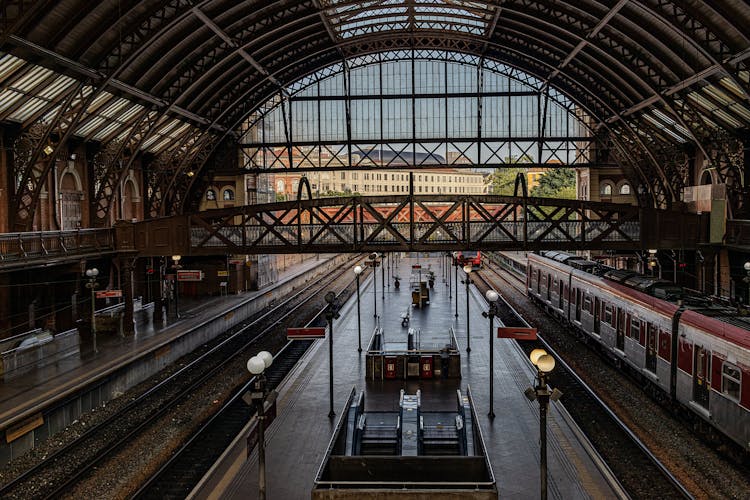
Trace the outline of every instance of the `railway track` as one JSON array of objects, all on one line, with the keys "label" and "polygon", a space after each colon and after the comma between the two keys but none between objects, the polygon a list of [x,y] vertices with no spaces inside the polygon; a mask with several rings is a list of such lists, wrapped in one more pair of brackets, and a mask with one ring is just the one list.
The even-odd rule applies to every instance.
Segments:
[{"label": "railway track", "polygon": [[[549,344],[540,336],[537,341],[527,341],[519,342],[520,347],[528,354],[534,349],[543,348],[557,360],[556,367],[550,378],[550,385],[564,392],[563,403],[608,465],[625,489],[633,498],[693,498],[689,491],[610,408],[575,372]],[[479,290],[483,293],[490,288],[497,290],[507,290],[507,286],[499,286],[500,279],[518,290],[520,282],[511,278],[505,278],[489,266],[485,266],[485,270],[477,274],[475,281]],[[502,297],[501,309],[516,311]],[[508,324],[505,326],[526,326],[519,324]]]},{"label": "railway track", "polygon": [[[76,485],[87,478],[109,459],[122,451],[141,434],[168,416],[170,411],[185,401],[216,377],[228,377],[222,370],[234,361],[244,367],[250,349],[277,351],[286,341],[282,334],[274,332],[285,332],[286,324],[297,327],[301,317],[316,316],[323,304],[321,291],[328,289],[342,276],[346,276],[346,271],[342,270],[310,284],[251,321],[217,338],[184,366],[123,406],[119,411],[90,428],[71,443],[62,447],[33,467],[0,486],[0,498],[57,498],[74,490]],[[238,384],[249,378],[249,373],[245,370],[234,376]],[[265,339],[258,349],[259,339]],[[348,289],[352,287],[347,278]]]},{"label": "railway track", "polygon": [[[255,407],[247,404],[241,397],[248,391],[254,379],[242,386],[218,412],[196,432],[190,440],[180,449],[134,494],[132,498],[145,499],[185,498],[257,411]],[[290,341],[274,358],[274,362],[265,372],[268,391],[274,390],[292,369],[312,344],[312,340]],[[310,326],[318,323],[314,321]]]}]

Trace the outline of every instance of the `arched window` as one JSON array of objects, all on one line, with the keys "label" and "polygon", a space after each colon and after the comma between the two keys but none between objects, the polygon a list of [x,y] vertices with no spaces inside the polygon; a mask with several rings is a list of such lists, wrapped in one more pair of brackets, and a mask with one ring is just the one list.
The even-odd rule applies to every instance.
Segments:
[{"label": "arched window", "polygon": [[234,200],[234,194],[233,190],[229,189],[225,189],[223,192],[223,200],[228,201]]},{"label": "arched window", "polygon": [[601,195],[606,196],[611,196],[612,194],[613,188],[612,190],[612,185],[608,183],[603,183],[601,186],[600,191]]},{"label": "arched window", "polygon": [[630,195],[631,193],[631,188],[629,184],[628,183],[624,183],[621,187],[620,185],[619,194],[622,195]]},{"label": "arched window", "polygon": [[215,201],[216,199],[216,192],[212,189],[208,189],[206,192],[206,200],[211,201]]}]

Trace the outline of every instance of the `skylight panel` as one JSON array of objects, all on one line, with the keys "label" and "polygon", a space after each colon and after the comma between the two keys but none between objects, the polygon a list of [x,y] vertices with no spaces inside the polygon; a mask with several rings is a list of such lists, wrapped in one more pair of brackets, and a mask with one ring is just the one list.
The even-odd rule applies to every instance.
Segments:
[{"label": "skylight panel", "polygon": [[76,134],[83,137],[87,136],[98,127],[105,122],[105,117],[97,116],[87,121],[83,126],[82,126],[77,129]]},{"label": "skylight panel", "polygon": [[5,79],[14,73],[25,64],[25,61],[8,54],[0,56],[0,81]]},{"label": "skylight panel", "polygon": [[13,106],[15,102],[19,100],[23,95],[19,92],[12,90],[8,89],[0,92],[0,112],[3,112]]},{"label": "skylight panel", "polygon": [[131,106],[120,115],[116,118],[118,122],[124,123],[128,122],[130,119],[143,110],[143,106],[136,104],[131,104]]},{"label": "skylight panel", "polygon": [[324,0],[325,11],[334,29],[341,38],[349,38],[367,33],[402,30],[408,29],[412,23],[419,28],[471,33],[479,35],[485,34],[494,8],[483,2],[469,2],[457,0],[439,2],[423,0],[390,0],[383,2],[372,2],[354,5],[346,3],[342,0]]},{"label": "skylight panel", "polygon": [[74,79],[61,75],[39,93],[39,97],[50,100],[53,100],[61,95],[76,83]]},{"label": "skylight panel", "polygon": [[9,119],[12,120],[21,122],[26,120],[45,107],[49,102],[45,100],[37,98],[28,98],[21,107],[9,116]]},{"label": "skylight panel", "polygon": [[113,122],[98,132],[92,138],[99,141],[104,140],[108,136],[114,132],[119,128],[123,126],[120,122]]},{"label": "skylight panel", "polygon": [[736,96],[741,99],[745,99],[748,97],[747,93],[730,78],[728,77],[722,77],[720,81],[721,86],[725,88],[731,92]]},{"label": "skylight panel", "polygon": [[740,128],[743,124],[735,118],[725,111],[720,109],[715,109],[713,114],[721,119],[735,128]]},{"label": "skylight panel", "polygon": [[723,92],[719,89],[714,86],[709,84],[702,88],[702,90],[710,95],[721,104],[725,106],[734,101],[734,100],[730,98]]},{"label": "skylight panel", "polygon": [[44,68],[37,66],[21,77],[10,86],[23,92],[29,92],[43,80],[53,74],[53,72]]}]

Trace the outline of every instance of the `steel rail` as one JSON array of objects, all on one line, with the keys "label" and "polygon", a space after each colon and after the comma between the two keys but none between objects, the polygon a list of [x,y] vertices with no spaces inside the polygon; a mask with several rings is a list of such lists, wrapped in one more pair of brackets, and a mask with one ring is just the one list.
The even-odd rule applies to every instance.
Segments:
[{"label": "steel rail", "polygon": [[[94,439],[96,435],[155,394],[160,390],[167,388],[170,384],[178,383],[179,378],[187,373],[231,342],[246,334],[253,326],[272,317],[297,298],[307,294],[306,298],[283,316],[288,316],[315,296],[310,290],[324,287],[328,283],[335,279],[337,275],[329,275],[329,279],[322,285],[317,281],[312,282],[253,320],[194,360],[129,403],[116,413],[80,435],[75,441],[55,452],[38,464],[0,487],[0,497],[5,497],[10,492],[39,473],[54,466],[56,461],[62,460],[76,448],[85,444],[85,440]],[[171,405],[164,405],[161,409],[126,435],[122,436],[77,467],[62,484],[54,487],[53,491],[42,494],[39,498],[51,498],[56,497],[82,477],[96,464],[122,446],[128,439],[168,410]],[[216,365],[173,399],[174,404],[191,392],[228,362],[228,361]],[[274,325],[254,335],[243,348],[234,350],[240,352],[266,334]],[[339,273],[345,272],[346,268]]]},{"label": "steel rail", "polygon": [[[190,438],[133,494],[131,498],[162,498],[161,494],[156,494],[160,483],[176,481],[169,475],[169,469],[183,460],[183,455],[189,454],[191,446],[199,445],[201,440],[206,440],[206,436],[217,426],[222,426],[222,416],[232,411],[232,407],[237,404],[244,394],[250,390],[256,378],[252,377],[246,384],[234,391],[232,395],[215,414],[196,430]],[[306,343],[304,354],[314,342],[312,341],[294,341],[289,341],[274,357],[274,362],[268,369],[269,374],[272,370],[281,371],[278,361],[286,355],[294,342],[301,342]],[[319,310],[315,315],[305,326],[308,327],[325,321],[324,315],[328,305]],[[267,377],[282,375],[275,387],[269,384],[268,391],[272,390],[279,385],[296,365],[296,360],[293,366],[282,373],[273,373]],[[249,418],[257,414],[257,408],[249,412]],[[334,278],[335,280],[349,269],[345,269]],[[345,290],[341,290],[336,296],[340,296]],[[176,479],[184,481],[185,477]],[[204,452],[207,448],[201,447]],[[219,453],[223,452],[223,448]]]}]

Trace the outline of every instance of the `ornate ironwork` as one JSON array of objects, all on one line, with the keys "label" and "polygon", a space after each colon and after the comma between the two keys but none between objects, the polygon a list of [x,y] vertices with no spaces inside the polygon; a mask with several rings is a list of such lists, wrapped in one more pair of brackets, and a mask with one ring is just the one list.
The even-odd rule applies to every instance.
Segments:
[{"label": "ornate ironwork", "polygon": [[[641,211],[635,206],[583,201],[484,195],[471,196],[411,195],[400,196],[328,198],[258,205],[208,211],[188,216],[189,252],[194,255],[225,253],[251,254],[344,251],[356,252],[373,250],[394,251],[443,250],[469,248],[481,250],[600,249],[642,249],[646,243],[642,238]],[[680,241],[661,241],[665,245],[674,244],[689,247],[698,244],[696,236],[681,235]],[[651,226],[656,228],[659,212],[649,212]],[[653,236],[648,236],[648,244],[653,243]]]},{"label": "ornate ironwork", "polygon": [[34,127],[34,131],[18,141],[20,154],[14,158],[14,176],[15,181],[13,201],[12,224],[17,230],[28,230],[32,228],[40,194],[52,165],[64,147],[67,147],[67,140],[72,131],[72,126],[88,105],[91,89],[82,82],[71,91],[50,122],[42,125],[44,132],[39,136],[39,126]]}]

